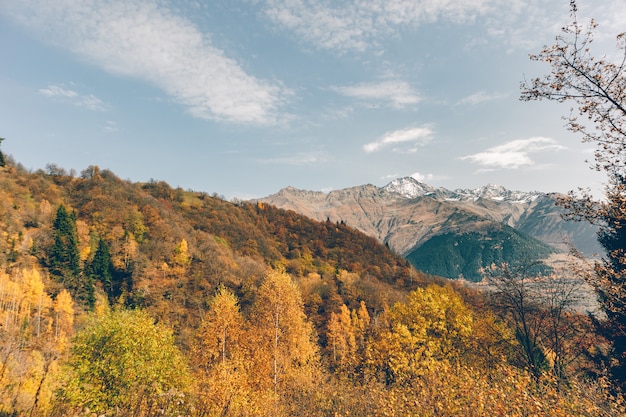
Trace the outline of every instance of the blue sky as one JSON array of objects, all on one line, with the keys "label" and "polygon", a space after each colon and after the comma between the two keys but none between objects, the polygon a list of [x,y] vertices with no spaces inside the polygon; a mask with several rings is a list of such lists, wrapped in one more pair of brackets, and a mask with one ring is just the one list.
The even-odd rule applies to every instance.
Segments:
[{"label": "blue sky", "polygon": [[[412,176],[434,186],[472,189],[492,182],[511,189],[565,192],[580,186],[597,189],[603,178],[590,170],[585,160],[592,157],[591,148],[564,129],[561,117],[569,113],[569,104],[518,101],[520,81],[548,72],[548,67],[527,58],[551,42],[568,19],[568,0],[208,0],[0,0],[0,136],[7,138],[1,149],[28,168],[37,169],[51,163],[79,172],[95,164],[131,181],[164,180],[174,186],[244,199],[269,195],[286,186],[325,191],[370,183],[381,186],[397,177]],[[615,35],[626,29],[626,0],[579,0],[579,19],[586,21],[593,16],[599,24],[595,55],[616,54]]]}]

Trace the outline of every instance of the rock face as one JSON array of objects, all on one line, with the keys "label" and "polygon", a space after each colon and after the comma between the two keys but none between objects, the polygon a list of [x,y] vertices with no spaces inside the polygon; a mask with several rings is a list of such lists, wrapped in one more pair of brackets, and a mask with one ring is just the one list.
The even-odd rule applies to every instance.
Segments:
[{"label": "rock face", "polygon": [[565,250],[567,241],[586,255],[591,256],[600,250],[596,240],[596,229],[586,223],[568,222],[561,218],[562,209],[555,205],[556,194],[511,191],[499,186],[491,185],[472,190],[458,190],[452,191],[442,188],[434,188],[410,178],[400,178],[383,187],[366,185],[333,191],[329,193],[301,190],[291,187],[284,188],[277,193],[258,200],[285,209],[289,209],[321,221],[328,219],[346,224],[372,236],[387,244],[398,253],[407,256],[436,236],[452,234],[460,235],[477,232],[487,236],[490,230],[500,230],[505,225],[558,249]]}]

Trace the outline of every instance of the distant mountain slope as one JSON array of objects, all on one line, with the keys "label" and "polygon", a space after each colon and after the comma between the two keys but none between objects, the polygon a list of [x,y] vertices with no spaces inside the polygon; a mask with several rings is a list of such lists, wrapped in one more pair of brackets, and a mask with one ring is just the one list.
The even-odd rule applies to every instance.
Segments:
[{"label": "distant mountain slope", "polygon": [[511,191],[499,186],[491,185],[472,190],[458,190],[452,191],[442,188],[434,188],[410,178],[402,178],[394,181],[383,187],[368,185],[353,187],[328,193],[300,190],[289,186],[275,194],[259,200],[278,207],[292,210],[318,220],[342,221],[380,240],[402,255],[407,256],[436,236],[451,234],[459,235],[486,230],[499,231],[504,224],[556,248],[565,249],[564,241],[568,241],[589,256],[598,251],[595,229],[586,223],[565,222],[561,217],[562,209],[554,204],[557,195],[534,192]]},{"label": "distant mountain slope", "polygon": [[[452,278],[462,278],[472,281],[482,281],[482,271],[490,266],[505,263],[509,265],[518,265],[527,264],[529,260],[545,259],[556,250],[552,247],[518,231],[506,225],[501,225],[500,229],[494,228],[484,231],[476,231],[461,233],[446,233],[435,236],[406,256],[411,263],[419,267],[422,271],[430,274]],[[550,267],[538,265],[534,272],[541,274],[549,271]]]}]

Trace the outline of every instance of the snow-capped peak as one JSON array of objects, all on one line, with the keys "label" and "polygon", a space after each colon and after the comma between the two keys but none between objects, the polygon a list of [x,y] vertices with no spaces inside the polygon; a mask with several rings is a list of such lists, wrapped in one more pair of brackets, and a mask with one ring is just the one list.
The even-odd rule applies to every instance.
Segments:
[{"label": "snow-capped peak", "polygon": [[489,200],[500,201],[506,201],[512,203],[528,203],[534,201],[541,193],[531,192],[512,191],[498,185],[493,184],[489,184],[485,186],[470,190],[460,190],[462,189],[455,190],[455,193],[460,195],[464,199],[471,199],[476,200],[480,198]]},{"label": "snow-capped peak", "polygon": [[411,177],[404,177],[392,181],[383,188],[386,191],[390,193],[398,194],[406,198],[416,198],[433,193],[435,190],[426,184],[422,183]]},{"label": "snow-capped peak", "polygon": [[383,188],[384,191],[410,199],[425,196],[437,196],[445,199],[449,201],[474,201],[481,199],[496,201],[503,201],[511,203],[529,203],[537,199],[542,194],[537,192],[530,192],[512,191],[507,189],[502,186],[494,184],[489,184],[485,186],[473,189],[457,189],[452,191],[442,188],[436,189],[411,177],[404,177],[392,181]]},{"label": "snow-capped peak", "polygon": [[484,198],[499,201],[505,200],[510,191],[501,186],[494,184],[488,184],[488,185],[472,190],[471,194],[481,198]]}]

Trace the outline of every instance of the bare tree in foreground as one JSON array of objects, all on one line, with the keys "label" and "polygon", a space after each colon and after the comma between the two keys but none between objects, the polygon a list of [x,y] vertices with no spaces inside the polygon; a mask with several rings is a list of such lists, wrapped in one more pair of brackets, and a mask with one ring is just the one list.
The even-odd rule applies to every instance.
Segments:
[{"label": "bare tree in foreground", "polygon": [[548,63],[551,67],[551,74],[521,83],[521,101],[546,100],[576,103],[577,113],[573,108],[566,119],[566,126],[571,132],[582,135],[583,141],[596,144],[593,168],[607,173],[605,200],[600,202],[594,200],[587,192],[581,191],[582,196],[572,192],[560,202],[569,212],[568,218],[589,221],[600,226],[599,241],[606,252],[602,260],[596,263],[595,272],[588,281],[595,291],[606,318],[598,322],[601,334],[612,342],[612,352],[606,360],[615,382],[622,387],[626,388],[626,250],[626,143],[626,36],[623,32],[616,36],[618,56],[613,60],[605,56],[598,58],[593,55],[591,49],[597,23],[592,20],[586,28],[577,20],[577,3],[573,0],[570,3],[570,23],[562,29],[554,44],[531,56],[531,60]]}]

